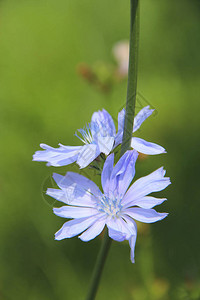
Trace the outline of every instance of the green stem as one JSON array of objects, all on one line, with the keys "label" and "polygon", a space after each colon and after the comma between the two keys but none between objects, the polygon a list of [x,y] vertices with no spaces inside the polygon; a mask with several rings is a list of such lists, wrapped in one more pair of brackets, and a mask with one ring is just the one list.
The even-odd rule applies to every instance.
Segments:
[{"label": "green stem", "polygon": [[112,241],[108,235],[108,233],[106,229],[104,236],[104,239],[99,253],[97,259],[91,282],[91,287],[89,291],[88,296],[86,299],[87,300],[91,300],[95,299],[99,283],[103,269],[107,256],[109,249],[111,245],[111,241]]},{"label": "green stem", "polygon": [[137,79],[138,59],[139,37],[139,0],[131,0],[131,14],[130,31],[129,54],[129,59],[128,82],[127,88],[126,111],[124,127],[123,138],[121,149],[121,156],[129,149],[131,142],[133,127],[135,108],[137,89]]},{"label": "green stem", "polygon": [[[131,141],[132,136],[134,116],[135,110],[136,94],[137,86],[137,76],[138,54],[139,28],[139,0],[130,0],[131,2],[130,42],[129,59],[128,83],[127,92],[126,111],[124,129],[123,139],[122,143],[120,157],[129,149]],[[96,295],[101,276],[103,269],[111,244],[111,240],[108,235],[108,231],[106,229],[103,242],[97,259],[92,278],[90,289],[86,300],[94,300]]]}]

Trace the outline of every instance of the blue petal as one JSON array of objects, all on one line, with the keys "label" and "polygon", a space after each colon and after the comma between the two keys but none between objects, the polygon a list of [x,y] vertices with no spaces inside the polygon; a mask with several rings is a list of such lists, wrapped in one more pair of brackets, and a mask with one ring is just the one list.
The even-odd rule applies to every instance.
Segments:
[{"label": "blue petal", "polygon": [[144,153],[142,154],[153,155],[164,153],[166,153],[165,149],[163,147],[158,145],[154,143],[148,142],[140,138],[134,137],[133,137],[131,141],[131,147],[139,152]]},{"label": "blue petal", "polygon": [[79,234],[85,230],[95,222],[97,218],[94,215],[93,217],[87,218],[76,219],[65,222],[61,229],[57,232],[56,231],[55,238],[57,240],[61,240],[66,238],[70,238],[75,236]]},{"label": "blue petal", "polygon": [[67,205],[69,200],[66,197],[65,192],[63,190],[57,189],[48,188],[46,192],[46,194],[56,199],[56,200],[66,203]]},{"label": "blue petal", "polygon": [[133,264],[134,262],[134,252],[137,234],[137,227],[135,221],[128,216],[123,214],[121,218],[112,219],[114,218],[112,218],[107,221],[107,223],[109,235],[112,239],[117,241],[120,242],[128,239],[131,250],[131,260]]},{"label": "blue petal", "polygon": [[136,220],[142,222],[147,223],[151,223],[162,220],[163,219],[169,214],[165,213],[159,213],[157,212],[153,209],[146,209],[134,207],[135,208],[129,208],[123,211],[123,213],[127,214],[127,215]]},{"label": "blue petal", "polygon": [[113,229],[114,228],[108,227],[108,234],[110,238],[116,241],[121,242],[125,240],[126,240],[126,233],[121,232]]},{"label": "blue petal", "polygon": [[162,204],[162,203],[168,199],[164,198],[158,198],[146,196],[144,196],[144,197],[136,199],[131,199],[129,203],[127,202],[122,206],[125,208],[126,208],[134,206],[138,206],[142,208],[149,209],[154,207],[154,206]]},{"label": "blue petal", "polygon": [[119,218],[109,218],[106,223],[109,230],[109,236],[113,239],[119,241],[127,240],[131,237],[130,236],[137,234],[137,228],[135,223],[134,220],[131,219],[129,220],[128,216],[127,216],[123,214],[123,216]]},{"label": "blue petal", "polygon": [[130,258],[132,263],[135,263],[135,247],[137,235],[132,235],[129,239],[129,243],[131,250],[130,254]]},{"label": "blue petal", "polygon": [[96,138],[96,142],[98,145],[100,152],[105,153],[103,154],[108,155],[111,151],[113,147],[114,141],[114,137],[106,136],[102,136],[101,133],[99,134],[97,134]]},{"label": "blue petal", "polygon": [[48,188],[46,194],[56,199],[57,200],[69,205],[73,205],[87,207],[96,207],[96,199],[95,202],[89,193],[87,193],[83,196],[74,196],[73,188],[72,190],[68,189],[63,190],[55,189],[54,189]]},{"label": "blue petal", "polygon": [[113,153],[109,155],[106,160],[104,164],[103,170],[101,176],[101,182],[103,190],[105,194],[108,194],[109,190],[110,178],[113,168],[114,160],[114,153]]},{"label": "blue petal", "polygon": [[124,225],[121,218],[111,218],[107,220],[106,224],[108,228],[108,235],[114,240],[120,242],[125,240],[126,238],[127,240],[127,229]]},{"label": "blue petal", "polygon": [[118,146],[118,145],[122,143],[123,136],[123,132],[121,131],[122,132],[118,132],[116,135],[115,139],[114,148]]},{"label": "blue petal", "polygon": [[[143,122],[152,114],[154,110],[149,108],[151,106],[146,106],[138,113],[134,119],[134,121],[133,132],[137,131],[140,127]],[[124,127],[125,117],[125,113],[126,113],[125,109],[121,109],[123,110],[118,114],[118,131],[115,138],[115,143],[114,147],[122,143]],[[138,150],[138,151],[143,153],[143,152]],[[137,150],[136,147],[135,149]]]},{"label": "blue petal", "polygon": [[98,214],[98,210],[94,208],[79,207],[71,206],[63,206],[59,208],[53,208],[53,210],[54,214],[60,217],[67,218],[81,218],[90,217]]},{"label": "blue petal", "polygon": [[67,172],[65,176],[60,175],[55,173],[53,173],[53,177],[55,181],[60,188],[66,188],[69,186],[77,187],[77,196],[81,196],[88,192],[93,195],[97,196],[97,195],[101,194],[101,193],[98,187],[94,182],[82,175],[77,173],[71,172]]},{"label": "blue petal", "polygon": [[47,190],[47,194],[53,197],[58,200],[63,202],[67,204],[74,205],[90,207],[94,207],[99,196],[103,195],[102,194],[96,184],[87,178],[79,174],[73,172],[69,172],[64,176],[54,173],[53,176],[54,180],[61,189],[62,190],[54,189],[49,189]]},{"label": "blue petal", "polygon": [[124,128],[125,112],[126,112],[125,109],[122,109],[118,114],[118,131],[115,138],[115,147],[122,143],[123,133]]},{"label": "blue petal", "polygon": [[81,168],[87,167],[92,161],[98,157],[100,153],[100,149],[99,148],[96,144],[87,144],[85,145],[84,145],[79,153],[78,160],[77,158],[77,163],[80,167]]},{"label": "blue petal", "polygon": [[40,151],[36,151],[36,152],[33,156],[33,161],[42,161],[47,162],[49,166],[63,166],[68,165],[74,162],[75,162],[82,147],[82,146],[76,147],[78,146],[66,146],[59,144],[61,146],[58,148],[54,148],[49,146],[45,144],[42,144],[39,146],[45,150]]},{"label": "blue petal", "polygon": [[102,111],[94,112],[92,116],[91,124],[91,128],[92,134],[94,137],[98,130],[102,130],[106,131],[106,135],[108,135],[114,137],[116,133],[116,131],[114,123],[112,118],[108,112],[104,109]]},{"label": "blue petal", "polygon": [[110,197],[115,196],[123,196],[131,182],[135,174],[135,165],[138,155],[137,151],[133,150],[130,150],[125,153],[119,160],[115,166],[112,172],[110,179],[109,193]]},{"label": "blue petal", "polygon": [[150,109],[149,110],[150,106],[147,106],[145,107],[138,113],[134,119],[134,121],[133,132],[137,131],[140,127],[143,122],[153,113],[154,109]]},{"label": "blue petal", "polygon": [[124,126],[125,116],[126,110],[123,108],[118,114],[118,132],[122,132],[121,131],[123,132]]},{"label": "blue petal", "polygon": [[104,118],[104,119],[107,124],[107,127],[109,131],[109,135],[111,136],[115,136],[116,135],[116,131],[114,122],[110,114],[104,109],[102,110]]},{"label": "blue petal", "polygon": [[137,180],[129,189],[125,195],[122,201],[125,204],[131,202],[131,200],[140,198],[145,196],[153,192],[161,191],[162,190],[166,188],[171,182],[170,183],[170,178],[166,177],[164,177],[165,173],[165,169],[164,171],[162,167],[150,174]]},{"label": "blue petal", "polygon": [[135,262],[134,258],[135,254],[135,247],[137,235],[137,227],[136,223],[133,219],[126,215],[123,215],[123,219],[126,221],[127,225],[128,226],[130,231],[130,235],[128,239],[129,240],[129,244],[131,249],[130,256],[132,264],[133,263]]},{"label": "blue petal", "polygon": [[105,153],[107,156],[113,148],[114,140],[116,133],[115,126],[112,118],[109,113],[105,110],[104,109],[101,111],[95,112],[92,117],[91,126],[91,130],[93,138],[95,142],[98,146],[100,150],[100,152]]},{"label": "blue petal", "polygon": [[83,233],[78,237],[81,239],[81,240],[86,242],[93,239],[101,233],[105,226],[105,218],[102,218],[98,220],[90,227]]}]

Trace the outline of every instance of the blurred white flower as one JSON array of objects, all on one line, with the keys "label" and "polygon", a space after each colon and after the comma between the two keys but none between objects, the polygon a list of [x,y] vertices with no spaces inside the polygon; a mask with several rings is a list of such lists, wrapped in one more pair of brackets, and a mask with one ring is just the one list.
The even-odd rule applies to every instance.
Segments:
[{"label": "blurred white flower", "polygon": [[118,72],[121,77],[127,76],[128,72],[129,54],[129,42],[125,40],[124,41],[120,41],[115,44],[112,50],[114,56],[117,62],[118,66]]}]

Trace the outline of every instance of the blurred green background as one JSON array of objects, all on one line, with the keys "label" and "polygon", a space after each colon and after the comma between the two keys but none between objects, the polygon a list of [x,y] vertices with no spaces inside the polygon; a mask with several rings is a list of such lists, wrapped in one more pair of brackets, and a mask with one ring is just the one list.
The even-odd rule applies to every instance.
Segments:
[{"label": "blurred green background", "polygon": [[[114,118],[125,102],[126,94],[126,80],[113,83],[109,92],[104,92],[84,80],[77,71],[80,64],[84,63],[90,66],[99,65],[100,80],[107,78],[109,68],[115,68],[115,61],[112,54],[112,48],[115,43],[129,38],[129,1],[115,0],[92,1],[88,0],[17,0],[1,0],[0,5],[0,138],[1,142],[0,169],[0,225],[0,300],[22,299],[33,300],[37,299],[48,300],[84,299],[87,290],[93,267],[101,242],[101,237],[85,244],[77,238],[54,242],[54,234],[61,226],[64,220],[52,214],[52,202],[44,196],[44,191],[50,184],[50,176],[55,170],[61,174],[67,170],[79,171],[76,166],[61,168],[47,168],[44,163],[32,162],[32,155],[39,147],[40,142],[56,147],[59,142],[66,145],[79,145],[79,141],[73,134],[78,128],[82,128],[90,119],[95,110],[106,108]],[[167,149],[168,154],[142,159],[137,164],[137,177],[143,176],[164,165],[173,183],[167,190],[158,195],[169,198],[158,210],[170,212],[168,218],[155,224],[140,226],[136,246],[136,263],[132,265],[129,258],[129,247],[127,243],[113,243],[110,251],[97,297],[97,299],[136,300],[200,299],[200,236],[199,215],[200,209],[199,186],[199,149],[198,145],[200,126],[199,117],[200,67],[200,2],[196,0],[169,1],[141,0],[141,27],[138,90],[158,112],[143,124],[139,136],[162,145]],[[141,98],[143,106],[147,105]]]}]

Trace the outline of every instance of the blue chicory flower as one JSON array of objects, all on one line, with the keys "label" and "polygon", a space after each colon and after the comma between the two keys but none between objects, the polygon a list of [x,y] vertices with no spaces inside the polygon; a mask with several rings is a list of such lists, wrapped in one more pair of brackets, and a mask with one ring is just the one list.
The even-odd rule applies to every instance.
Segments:
[{"label": "blue chicory flower", "polygon": [[[33,161],[46,161],[48,166],[64,166],[72,163],[76,161],[80,168],[83,168],[87,166],[102,153],[107,155],[117,146],[122,143],[124,121],[125,115],[125,108],[118,115],[118,130],[117,135],[113,120],[109,113],[104,109],[104,110],[93,113],[91,121],[84,129],[79,129],[76,135],[84,144],[83,146],[66,146],[59,144],[60,148],[54,148],[44,144],[40,144],[40,147],[45,150],[35,152],[33,156]],[[140,138],[133,137],[131,143],[132,148],[142,153],[154,155],[157,154],[164,153],[165,149],[157,144],[148,142]],[[138,113],[134,120],[133,132],[139,129],[144,120],[152,114],[153,110],[146,106]]]},{"label": "blue chicory flower", "polygon": [[135,165],[138,155],[137,151],[133,150],[128,150],[120,159],[114,167],[114,154],[109,155],[106,160],[102,171],[101,180],[103,190],[103,194],[95,183],[80,174],[69,172],[64,176],[57,174],[52,175],[59,188],[55,189],[49,188],[46,193],[67,205],[52,209],[57,216],[73,219],[66,222],[62,227],[55,235],[55,240],[60,240],[73,237],[78,235],[81,240],[86,242],[93,239],[101,233],[105,226],[107,226],[109,235],[111,239],[121,242],[128,239],[131,250],[131,261],[134,262],[134,251],[137,233],[137,228],[134,220],[146,223],[152,223],[161,220],[167,216],[167,213],[159,213],[152,209],[155,205],[158,205],[167,199],[159,199],[148,195],[153,192],[161,191],[167,187],[170,183],[170,179],[165,177],[165,171],[161,168],[146,176],[139,179],[129,186],[135,174]]},{"label": "blue chicory flower", "polygon": [[79,129],[78,133],[74,134],[85,144],[82,146],[66,146],[59,144],[60,148],[54,148],[49,146],[45,144],[40,144],[40,147],[44,149],[44,151],[37,151],[33,156],[33,161],[46,161],[48,166],[63,166],[68,165],[76,161],[80,168],[83,168],[87,166],[95,159],[99,156],[101,152],[107,155],[110,153],[113,147],[116,134],[115,126],[112,118],[108,112],[104,110],[96,112],[92,115],[91,123],[87,125],[84,129]]}]

